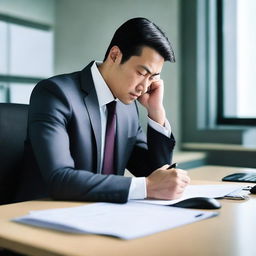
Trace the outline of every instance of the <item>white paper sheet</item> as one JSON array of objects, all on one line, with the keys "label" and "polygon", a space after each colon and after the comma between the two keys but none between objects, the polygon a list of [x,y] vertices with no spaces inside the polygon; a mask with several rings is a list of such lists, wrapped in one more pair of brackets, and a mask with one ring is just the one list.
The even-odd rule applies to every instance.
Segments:
[{"label": "white paper sheet", "polygon": [[152,200],[147,199],[141,200],[133,200],[137,202],[152,204],[165,205],[171,205],[189,198],[198,197],[220,198],[221,198],[237,190],[242,189],[243,186],[239,185],[225,184],[221,184],[219,185],[190,185],[186,188],[184,193],[182,197],[178,199],[174,200],[156,200],[152,199]]},{"label": "white paper sheet", "polygon": [[125,204],[100,203],[96,203],[88,205],[70,208],[54,209],[30,212],[29,215],[14,219],[12,220],[14,221],[26,224],[68,232],[79,233],[86,233],[106,235],[118,237],[124,239],[133,239],[153,234],[157,232],[163,231],[218,215],[218,212],[191,210],[165,206],[138,203],[134,202],[129,202]]}]

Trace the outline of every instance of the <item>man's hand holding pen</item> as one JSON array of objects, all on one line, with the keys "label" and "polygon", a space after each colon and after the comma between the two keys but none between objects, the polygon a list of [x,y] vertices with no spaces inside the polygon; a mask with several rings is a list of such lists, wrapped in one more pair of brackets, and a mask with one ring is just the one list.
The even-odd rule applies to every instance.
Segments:
[{"label": "man's hand holding pen", "polygon": [[186,187],[190,182],[190,178],[187,174],[187,172],[181,169],[176,169],[176,164],[170,165],[172,166],[165,165],[151,173],[146,179],[147,185],[147,197],[150,198],[169,200],[176,199],[181,197]]}]

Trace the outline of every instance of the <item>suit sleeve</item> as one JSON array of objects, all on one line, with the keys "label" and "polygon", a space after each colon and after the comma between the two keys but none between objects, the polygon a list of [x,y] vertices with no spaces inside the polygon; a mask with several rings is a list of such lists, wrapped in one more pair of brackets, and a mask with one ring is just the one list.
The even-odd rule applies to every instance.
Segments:
[{"label": "suit sleeve", "polygon": [[75,168],[75,164],[70,151],[70,144],[68,132],[69,123],[72,117],[72,107],[66,95],[61,88],[51,81],[46,80],[38,84],[32,94],[30,105],[28,132],[29,137],[35,157],[41,173],[46,184],[50,195],[53,199],[62,200],[91,201],[99,201],[125,203],[127,200],[131,179],[132,178],[113,175],[106,175],[96,174],[86,170],[79,170]]},{"label": "suit sleeve", "polygon": [[[170,138],[152,128],[149,124],[147,129],[147,133],[146,137],[141,127],[139,126],[137,133],[136,141],[130,158],[127,166],[128,170],[136,176],[139,177],[147,176],[155,170],[160,167],[166,164],[170,164],[172,161],[173,150],[175,145],[175,140],[172,133]],[[137,112],[138,115],[138,109]]]}]

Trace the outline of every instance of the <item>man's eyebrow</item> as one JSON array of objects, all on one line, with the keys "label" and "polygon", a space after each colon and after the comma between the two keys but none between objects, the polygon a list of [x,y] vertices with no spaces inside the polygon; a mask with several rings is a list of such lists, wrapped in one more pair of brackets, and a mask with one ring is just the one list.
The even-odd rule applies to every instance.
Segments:
[{"label": "man's eyebrow", "polygon": [[153,76],[156,76],[160,74],[161,73],[158,73],[152,74],[152,72],[148,69],[149,68],[143,65],[139,65],[139,67],[140,67],[147,71],[147,73],[151,74]]}]

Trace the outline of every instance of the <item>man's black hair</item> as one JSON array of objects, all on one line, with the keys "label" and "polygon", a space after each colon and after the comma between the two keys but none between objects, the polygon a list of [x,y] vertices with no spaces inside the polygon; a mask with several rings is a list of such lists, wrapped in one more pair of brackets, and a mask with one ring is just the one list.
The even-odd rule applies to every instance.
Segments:
[{"label": "man's black hair", "polygon": [[131,56],[140,56],[143,47],[145,46],[150,47],[157,51],[164,59],[166,61],[175,62],[174,52],[170,43],[168,39],[164,33],[159,27],[149,20],[145,18],[134,18],[127,21],[118,28],[115,33],[112,39],[105,55],[104,62],[107,58],[110,50],[113,46],[118,46],[122,53],[122,63],[126,62]]}]

